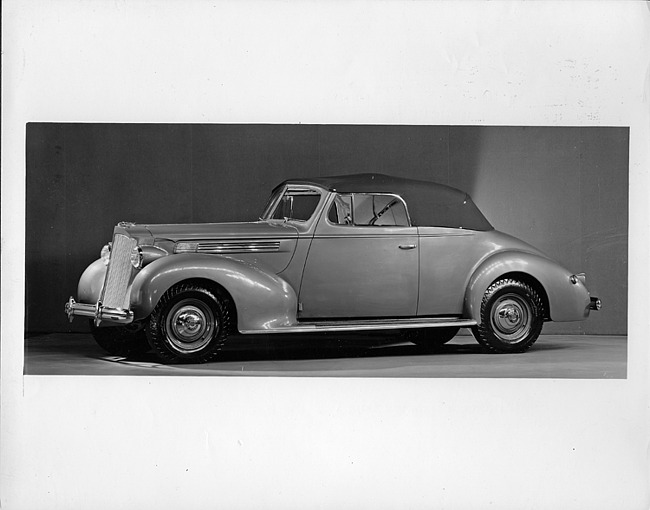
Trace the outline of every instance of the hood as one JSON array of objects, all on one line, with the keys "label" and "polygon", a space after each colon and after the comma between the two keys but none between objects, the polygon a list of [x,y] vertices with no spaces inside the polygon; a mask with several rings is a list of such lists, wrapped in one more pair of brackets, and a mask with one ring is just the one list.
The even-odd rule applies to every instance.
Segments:
[{"label": "hood", "polygon": [[161,224],[143,225],[151,234],[154,238],[170,240],[175,242],[183,240],[233,239],[241,239],[296,238],[298,232],[296,228],[285,223],[271,223],[263,221],[253,222],[211,223],[183,224]]}]

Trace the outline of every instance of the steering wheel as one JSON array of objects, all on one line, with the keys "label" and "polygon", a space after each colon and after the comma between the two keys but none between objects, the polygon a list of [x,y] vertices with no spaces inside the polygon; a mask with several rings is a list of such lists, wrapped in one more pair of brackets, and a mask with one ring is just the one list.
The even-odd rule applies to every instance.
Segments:
[{"label": "steering wheel", "polygon": [[377,213],[375,214],[371,220],[370,219],[369,225],[374,225],[385,212],[398,202],[399,201],[395,198],[391,201],[385,206]]}]

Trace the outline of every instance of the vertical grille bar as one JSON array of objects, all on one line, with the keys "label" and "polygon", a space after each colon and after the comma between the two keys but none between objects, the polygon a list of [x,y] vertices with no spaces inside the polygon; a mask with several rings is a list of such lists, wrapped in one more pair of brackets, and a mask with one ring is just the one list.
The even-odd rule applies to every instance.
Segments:
[{"label": "vertical grille bar", "polygon": [[130,255],[131,251],[137,244],[136,240],[128,236],[121,234],[116,234],[114,237],[111,252],[110,260],[107,271],[102,299],[102,304],[107,307],[128,309],[129,301],[129,296],[127,296],[127,291],[133,268],[130,261]]}]

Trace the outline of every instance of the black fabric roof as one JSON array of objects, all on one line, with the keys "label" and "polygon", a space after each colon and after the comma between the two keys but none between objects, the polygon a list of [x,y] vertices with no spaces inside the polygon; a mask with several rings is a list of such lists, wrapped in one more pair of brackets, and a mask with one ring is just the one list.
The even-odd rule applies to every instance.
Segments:
[{"label": "black fabric roof", "polygon": [[490,224],[472,201],[468,194],[455,188],[433,182],[401,178],[381,174],[367,173],[348,175],[294,179],[290,179],[280,184],[309,184],[318,186],[328,190],[343,193],[365,192],[370,193],[394,193],[399,195],[406,201],[413,226],[434,226],[460,228],[485,231],[493,229]]},{"label": "black fabric roof", "polygon": [[310,184],[319,186],[332,191],[337,191],[342,193],[363,192],[389,192],[396,193],[399,191],[415,190],[425,188],[432,192],[445,190],[449,192],[456,193],[462,196],[467,195],[463,192],[451,187],[428,181],[409,179],[396,177],[383,174],[369,173],[359,174],[306,178],[294,179],[287,180],[282,184]]}]

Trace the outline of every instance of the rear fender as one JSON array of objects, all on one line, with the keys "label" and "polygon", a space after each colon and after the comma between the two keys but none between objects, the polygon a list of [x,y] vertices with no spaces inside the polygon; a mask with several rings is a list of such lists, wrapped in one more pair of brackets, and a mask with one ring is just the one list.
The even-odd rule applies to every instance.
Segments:
[{"label": "rear fender", "polygon": [[484,260],[473,273],[467,286],[464,303],[464,316],[476,320],[480,325],[481,321],[480,312],[482,299],[486,291],[491,284],[503,277],[507,277],[513,273],[522,273],[537,280],[548,298],[548,315],[552,321],[573,321],[584,320],[589,314],[590,295],[584,284],[580,281],[573,285],[570,280],[571,273],[566,269],[550,259],[536,254],[513,251],[506,251],[497,253]]},{"label": "rear fender", "polygon": [[144,267],[135,278],[131,289],[130,306],[136,320],[145,318],[151,313],[163,294],[173,286],[180,282],[192,279],[206,279],[217,283],[229,293],[235,304],[239,330],[262,330],[289,326],[296,323],[297,299],[294,289],[284,280],[273,273],[241,261],[215,255],[197,254],[177,254],[158,259]]}]

